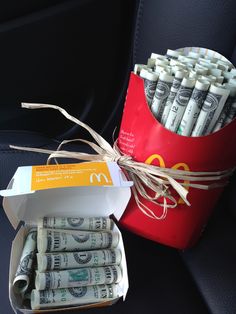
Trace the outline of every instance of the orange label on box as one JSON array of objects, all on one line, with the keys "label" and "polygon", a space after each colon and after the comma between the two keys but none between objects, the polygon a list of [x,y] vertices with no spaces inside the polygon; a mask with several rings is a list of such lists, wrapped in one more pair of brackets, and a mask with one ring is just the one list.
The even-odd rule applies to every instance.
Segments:
[{"label": "orange label on box", "polygon": [[109,169],[105,162],[87,162],[89,163],[71,164],[50,165],[38,166],[32,166],[31,190],[40,190],[52,188],[66,187],[79,186],[112,186],[113,184]]}]

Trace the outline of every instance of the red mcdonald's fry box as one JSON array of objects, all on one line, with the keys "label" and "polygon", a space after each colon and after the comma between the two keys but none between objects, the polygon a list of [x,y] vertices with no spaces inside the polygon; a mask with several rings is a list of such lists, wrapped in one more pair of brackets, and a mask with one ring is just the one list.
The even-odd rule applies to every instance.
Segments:
[{"label": "red mcdonald's fry box", "polygon": [[[207,136],[195,137],[182,136],[170,131],[157,121],[150,110],[148,106],[144,92],[144,84],[143,79],[136,75],[131,73],[118,140],[118,146],[123,153],[130,156],[136,161],[143,162],[162,167],[192,171],[221,171],[232,168],[236,165],[235,143],[236,125],[236,119],[226,126],[218,131]],[[197,241],[223,190],[223,187],[214,188],[205,190],[189,187],[189,192],[187,198],[191,205],[189,206],[170,188],[172,194],[176,199],[178,205],[174,208],[169,208],[165,219],[153,219],[144,214],[136,204],[134,197],[132,197],[125,212],[122,217],[120,223],[126,228],[141,236],[172,247],[183,249],[193,246]],[[164,208],[140,197],[142,203],[154,212],[156,216],[161,216]]]}]

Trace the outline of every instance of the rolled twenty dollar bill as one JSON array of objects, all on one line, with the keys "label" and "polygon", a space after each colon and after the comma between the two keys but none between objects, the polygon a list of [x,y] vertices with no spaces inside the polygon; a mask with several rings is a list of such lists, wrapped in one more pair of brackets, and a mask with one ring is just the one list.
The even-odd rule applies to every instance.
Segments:
[{"label": "rolled twenty dollar bill", "polygon": [[38,233],[37,244],[39,253],[52,252],[77,251],[97,249],[110,248],[114,248],[118,245],[119,239],[119,234],[115,232],[101,232],[71,231],[71,233],[66,230],[63,232],[45,229],[38,229]]},{"label": "rolled twenty dollar bill", "polygon": [[207,94],[207,91],[210,85],[209,81],[205,81],[200,79],[198,80],[197,80],[193,91],[190,99],[188,103],[182,119],[177,133],[181,135],[187,136],[191,136],[192,130],[197,119],[202,106]]},{"label": "rolled twenty dollar bill", "polygon": [[38,253],[37,256],[38,271],[43,272],[47,270],[55,270],[70,269],[82,267],[91,267],[111,265],[116,264],[120,264],[122,255],[120,250],[115,249],[113,250],[102,250],[86,251],[76,252],[54,253],[48,253],[46,254]]},{"label": "rolled twenty dollar bill", "polygon": [[192,136],[198,136],[207,135],[211,133],[222,111],[226,101],[229,95],[230,91],[224,88],[219,87],[214,84],[211,84],[210,88],[207,95],[197,120],[192,133]]},{"label": "rolled twenty dollar bill", "polygon": [[49,308],[54,308],[72,306],[101,302],[109,301],[118,297],[119,297],[117,285],[113,284],[111,285],[98,285],[79,287],[69,288],[65,289],[65,288],[60,289],[39,291],[37,290],[32,290],[31,297],[31,306],[32,310],[35,310]]},{"label": "rolled twenty dollar bill", "polygon": [[95,217],[85,218],[79,217],[81,218],[55,217],[45,217],[38,220],[38,227],[41,228],[67,229],[82,230],[96,231],[103,230],[112,230],[114,225],[114,221],[107,217]]},{"label": "rolled twenty dollar bill", "polygon": [[151,106],[151,110],[153,114],[156,118],[158,120],[160,120],[165,106],[166,101],[169,95],[170,91],[174,78],[173,76],[166,72],[161,72],[159,76],[159,78],[158,83],[157,83],[155,92]]},{"label": "rolled twenty dollar bill", "polygon": [[74,287],[85,286],[100,284],[107,284],[118,283],[122,278],[122,272],[120,266],[112,265],[113,266],[83,268],[72,269],[57,271],[50,271],[42,273],[37,272],[35,282],[35,286],[37,290],[53,289]]},{"label": "rolled twenty dollar bill", "polygon": [[34,227],[29,232],[26,238],[22,252],[18,268],[17,269],[14,280],[13,281],[13,288],[15,292],[20,294],[24,293],[27,289],[29,285],[30,281],[30,277],[32,276],[33,270],[33,265],[34,261],[36,258],[36,253],[37,235],[37,231]]},{"label": "rolled twenty dollar bill", "polygon": [[182,79],[181,85],[177,93],[173,103],[170,110],[165,126],[168,129],[174,132],[176,132],[179,126],[181,121],[187,105],[191,96],[195,83],[195,79],[185,78]]}]

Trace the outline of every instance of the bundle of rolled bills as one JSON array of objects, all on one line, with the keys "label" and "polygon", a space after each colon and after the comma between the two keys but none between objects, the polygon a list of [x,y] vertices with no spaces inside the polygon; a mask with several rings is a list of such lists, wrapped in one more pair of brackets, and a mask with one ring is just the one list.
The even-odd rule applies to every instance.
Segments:
[{"label": "bundle of rolled bills", "polygon": [[236,116],[236,70],[229,61],[217,54],[209,55],[194,51],[176,51],[168,49],[165,55],[161,55],[152,53],[146,64],[135,64],[134,73],[144,79],[144,85],[147,102],[155,118],[167,128],[173,132],[186,136],[203,136],[219,130],[233,120]]},{"label": "bundle of rolled bills", "polygon": [[119,296],[117,285],[122,278],[122,269],[120,265],[122,258],[121,251],[117,248],[119,241],[119,234],[113,231],[114,222],[110,218],[102,217],[79,218],[57,217],[44,217],[38,220],[38,229],[32,228],[27,234],[13,284],[14,291],[22,296],[23,301],[30,299],[32,309],[39,309],[81,305],[91,303],[111,301]]}]

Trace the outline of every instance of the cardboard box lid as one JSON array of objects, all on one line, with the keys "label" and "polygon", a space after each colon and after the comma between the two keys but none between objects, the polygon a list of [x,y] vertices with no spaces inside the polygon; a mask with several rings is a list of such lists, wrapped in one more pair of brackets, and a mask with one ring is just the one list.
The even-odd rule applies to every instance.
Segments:
[{"label": "cardboard box lid", "polygon": [[3,207],[9,220],[14,228],[16,229],[21,220],[28,224],[36,224],[38,218],[45,216],[78,216],[78,214],[83,217],[109,216],[113,213],[118,220],[122,215],[126,207],[131,195],[130,187],[133,183],[127,180],[118,165],[114,162],[84,162],[86,163],[33,166],[18,167],[6,190],[1,190],[0,195],[4,197],[3,203]]}]

